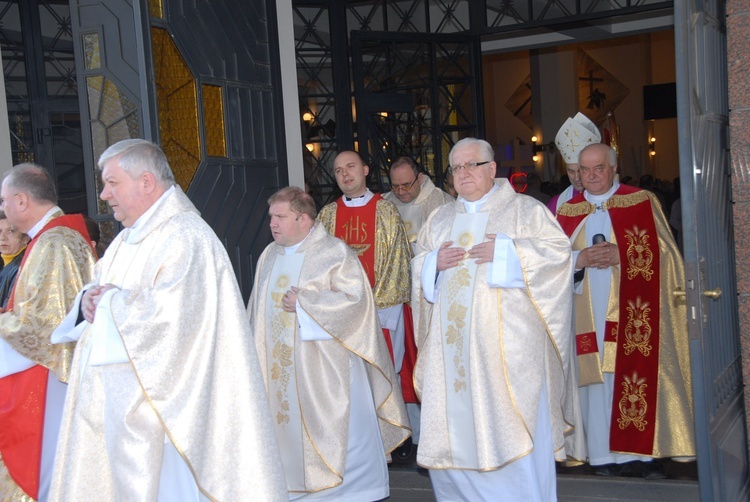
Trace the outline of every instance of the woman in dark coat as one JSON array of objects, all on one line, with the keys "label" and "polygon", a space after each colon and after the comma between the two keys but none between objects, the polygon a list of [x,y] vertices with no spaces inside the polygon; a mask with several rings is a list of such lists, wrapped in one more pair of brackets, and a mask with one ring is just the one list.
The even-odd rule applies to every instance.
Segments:
[{"label": "woman in dark coat", "polygon": [[4,265],[0,273],[0,307],[5,308],[16,278],[27,245],[29,241],[28,236],[13,229],[8,221],[4,212],[0,211],[0,252]]}]

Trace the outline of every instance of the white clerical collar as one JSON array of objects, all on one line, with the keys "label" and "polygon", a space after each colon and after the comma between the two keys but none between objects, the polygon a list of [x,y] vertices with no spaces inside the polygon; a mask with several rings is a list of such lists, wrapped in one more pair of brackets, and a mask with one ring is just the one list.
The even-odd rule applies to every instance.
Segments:
[{"label": "white clerical collar", "polygon": [[303,244],[313,231],[315,227],[315,225],[313,225],[307,235],[299,242],[298,243],[291,246],[287,246],[283,247],[285,256],[286,255],[291,255],[295,253],[299,247]]},{"label": "white clerical collar", "polygon": [[615,179],[612,186],[608,191],[603,194],[597,195],[591,194],[587,191],[584,191],[584,196],[586,200],[595,206],[597,210],[603,210],[602,204],[610,198],[620,186],[619,182]]},{"label": "white clerical collar", "polygon": [[30,239],[33,239],[42,229],[49,221],[54,213],[63,211],[57,206],[55,206],[48,211],[30,230],[26,232]]},{"label": "white clerical collar", "polygon": [[139,230],[143,227],[150,217],[154,214],[157,209],[170,194],[175,191],[175,186],[173,185],[168,189],[142,214],[130,228],[130,232],[127,240],[130,241],[136,236]]},{"label": "white clerical collar", "polygon": [[348,207],[361,207],[366,205],[371,200],[374,195],[369,189],[366,189],[365,194],[362,196],[348,200],[346,196],[343,197],[344,204]]},{"label": "white clerical collar", "polygon": [[479,211],[483,206],[492,194],[500,188],[494,182],[492,187],[483,197],[476,201],[468,201],[462,197],[459,197],[459,202],[463,203],[467,213],[475,213]]}]

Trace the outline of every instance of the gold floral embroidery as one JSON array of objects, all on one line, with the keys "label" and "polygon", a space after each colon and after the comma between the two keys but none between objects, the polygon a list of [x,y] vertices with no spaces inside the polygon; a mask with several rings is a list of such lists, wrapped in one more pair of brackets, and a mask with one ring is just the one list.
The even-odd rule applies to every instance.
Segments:
[{"label": "gold floral embroidery", "polygon": [[649,343],[652,330],[650,322],[649,314],[651,310],[649,302],[642,302],[640,297],[637,297],[635,302],[629,300],[627,308],[628,320],[626,324],[624,332],[625,336],[625,342],[623,346],[625,355],[630,355],[633,351],[637,349],[645,356],[649,356],[652,347]]},{"label": "gold floral embroidery", "polygon": [[639,378],[635,371],[632,377],[625,375],[622,384],[623,389],[621,398],[618,404],[620,416],[617,420],[619,428],[623,430],[632,424],[637,429],[642,432],[648,423],[645,419],[647,408],[647,404],[645,395],[647,386],[645,378]]},{"label": "gold floral embroidery", "polygon": [[604,204],[606,211],[615,208],[627,208],[641,203],[649,199],[649,192],[645,190],[640,191],[625,195],[614,195],[607,200]]},{"label": "gold floral embroidery", "polygon": [[575,204],[566,203],[559,209],[558,215],[568,217],[575,217],[592,214],[595,212],[595,206],[586,201]]},{"label": "gold floral embroidery", "polygon": [[587,353],[591,350],[592,345],[592,341],[590,336],[588,335],[584,335],[580,337],[580,343],[582,351],[582,352]]},{"label": "gold floral embroidery", "polygon": [[447,344],[453,346],[455,350],[453,360],[454,365],[456,369],[456,373],[459,377],[454,382],[454,391],[457,393],[466,390],[467,386],[466,379],[466,370],[462,363],[463,356],[464,340],[464,331],[466,327],[466,318],[468,311],[467,307],[454,300],[461,289],[467,287],[471,284],[471,279],[469,271],[465,265],[460,265],[453,275],[447,286],[447,291],[448,297],[451,302],[447,315],[447,319],[450,323],[445,332],[446,340]]},{"label": "gold floral embroidery", "polygon": [[290,419],[289,414],[288,387],[291,381],[293,358],[293,346],[286,342],[292,341],[294,336],[294,327],[295,315],[281,309],[281,300],[285,290],[290,283],[290,277],[281,274],[276,283],[277,287],[282,291],[271,291],[270,295],[275,304],[276,310],[271,320],[272,363],[270,371],[271,377],[275,383],[278,408],[276,419],[278,424],[289,423]]},{"label": "gold floral embroidery", "polygon": [[627,273],[629,281],[641,273],[646,281],[650,281],[654,273],[651,267],[653,260],[653,253],[650,248],[648,236],[645,229],[640,229],[635,225],[632,230],[626,230],[625,232],[628,243],[627,253],[628,265]]}]

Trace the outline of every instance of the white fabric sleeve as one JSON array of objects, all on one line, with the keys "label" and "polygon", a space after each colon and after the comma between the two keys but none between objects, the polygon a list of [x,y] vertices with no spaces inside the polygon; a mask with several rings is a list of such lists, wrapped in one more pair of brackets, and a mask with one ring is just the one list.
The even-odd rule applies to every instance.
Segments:
[{"label": "white fabric sleeve", "polygon": [[431,303],[435,303],[437,300],[437,295],[439,287],[437,280],[439,278],[439,274],[437,270],[437,256],[439,249],[438,247],[426,256],[423,264],[421,276],[421,286],[425,300]]},{"label": "white fabric sleeve", "polygon": [[299,327],[300,340],[305,341],[310,341],[331,340],[334,338],[324,329],[300,306],[299,301],[296,301],[296,310]]},{"label": "white fabric sleeve", "polygon": [[129,360],[124,344],[111,313],[111,297],[121,290],[114,288],[105,292],[102,296],[96,309],[94,321],[92,325],[91,342],[91,352],[89,360],[89,364],[93,366],[121,363],[127,363]]},{"label": "white fabric sleeve", "polygon": [[400,304],[378,310],[379,320],[382,328],[392,330],[396,330],[403,310],[403,304]]},{"label": "white fabric sleeve", "polygon": [[494,254],[493,261],[487,268],[487,282],[490,287],[495,288],[525,288],[526,286],[520,261],[513,240],[508,236],[501,234],[497,234],[495,239]]},{"label": "white fabric sleeve", "polygon": [[0,378],[8,376],[25,370],[32,367],[36,364],[23,356],[10,346],[4,339],[0,338]]},{"label": "white fabric sleeve", "polygon": [[52,344],[56,344],[77,341],[81,336],[86,327],[90,324],[86,321],[76,324],[79,316],[81,300],[86,290],[85,288],[79,292],[75,298],[72,308],[57,328],[52,332],[50,340]]}]

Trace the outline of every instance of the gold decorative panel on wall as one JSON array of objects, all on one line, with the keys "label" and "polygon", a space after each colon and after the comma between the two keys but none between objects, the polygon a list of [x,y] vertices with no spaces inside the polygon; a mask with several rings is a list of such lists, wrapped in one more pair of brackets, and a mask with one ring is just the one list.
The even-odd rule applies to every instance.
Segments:
[{"label": "gold decorative panel on wall", "polygon": [[150,16],[162,19],[164,18],[163,0],[148,0],[149,12]]},{"label": "gold decorative panel on wall", "polygon": [[169,33],[165,29],[151,27],[153,55],[157,93],[159,126],[162,147],[169,161],[177,182],[186,191],[200,163],[200,145],[198,116],[197,87],[195,79]]},{"label": "gold decorative panel on wall", "polygon": [[224,115],[223,104],[223,94],[222,87],[208,84],[202,84],[203,106],[203,112],[205,128],[205,133],[206,153],[208,156],[221,157],[226,157],[226,144]]}]

